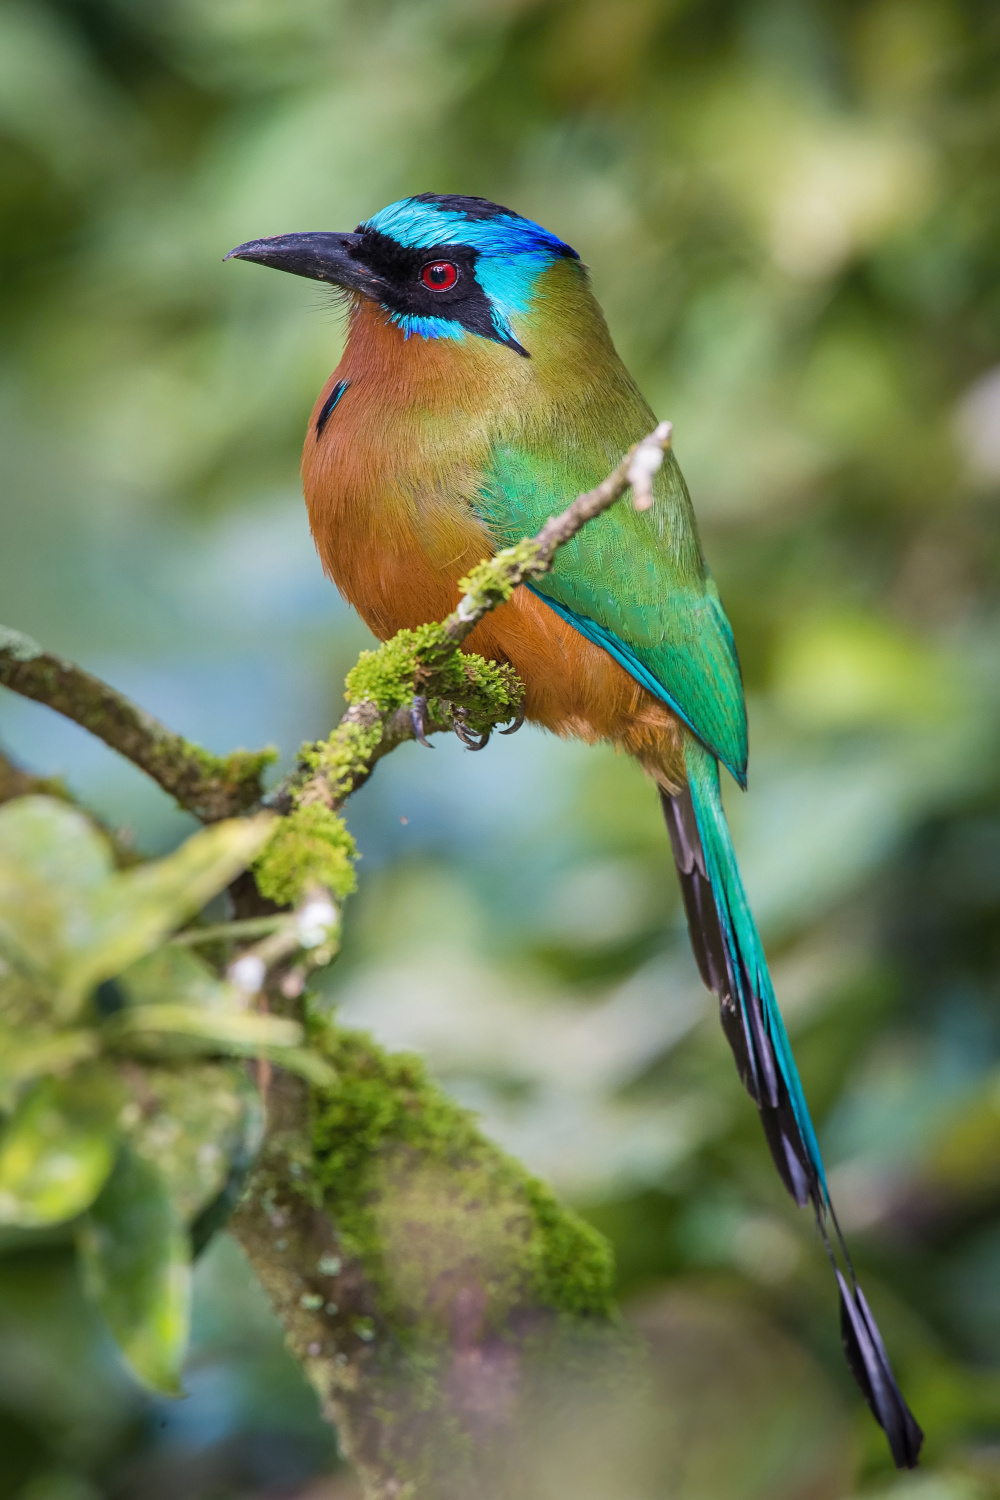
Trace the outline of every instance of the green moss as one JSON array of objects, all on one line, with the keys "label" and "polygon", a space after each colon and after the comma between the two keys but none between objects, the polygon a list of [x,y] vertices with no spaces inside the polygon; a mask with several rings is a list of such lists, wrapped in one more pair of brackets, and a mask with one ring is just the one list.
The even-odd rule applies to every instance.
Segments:
[{"label": "green moss", "polygon": [[378,723],[370,727],[350,723],[339,725],[327,740],[304,745],[300,752],[300,764],[312,773],[323,774],[334,797],[340,798],[351,790],[356,779],[363,777],[369,768],[371,758],[381,739],[383,727]]},{"label": "green moss", "polygon": [[401,632],[374,651],[363,653],[346,679],[346,697],[351,704],[374,703],[383,714],[409,704],[417,693],[435,702],[458,703],[466,707],[468,724],[477,730],[488,728],[514,714],[523,697],[523,685],[512,668],[460,650],[437,622]]},{"label": "green moss", "polygon": [[237,750],[222,758],[211,757],[215,774],[221,775],[227,781],[238,784],[248,781],[258,781],[267,767],[277,762],[279,758],[279,752],[276,746],[268,746],[258,751]]},{"label": "green moss", "polygon": [[297,807],[279,823],[275,833],[252,867],[258,889],[263,896],[281,905],[296,905],[311,887],[321,886],[342,900],[357,886],[352,862],[357,858],[356,845],[342,819],[323,803],[314,802]]},{"label": "green moss", "polygon": [[[224,757],[217,756],[188,740],[179,740],[176,758],[180,764],[187,762],[196,763],[206,780],[222,781],[227,787],[235,789],[246,784],[251,785],[258,797],[260,780],[266,768],[277,761],[279,753],[275,747],[269,746],[259,751],[236,750]],[[161,754],[164,759],[172,758],[173,748],[160,745]]]},{"label": "green moss", "polygon": [[[263,794],[262,776],[267,767],[278,759],[279,752],[272,745],[258,751],[237,750],[224,757],[217,756],[197,745],[178,736],[168,734],[157,738],[151,748],[150,765],[157,767],[153,773],[172,786],[180,804],[212,820],[220,816],[231,816],[255,806]],[[105,711],[101,705],[95,711],[95,726]]]},{"label": "green moss", "polygon": [[508,1326],[509,1313],[533,1308],[584,1319],[611,1317],[613,1268],[610,1249],[601,1236],[559,1203],[549,1189],[482,1136],[473,1116],[433,1086],[416,1056],[385,1054],[365,1036],[316,1025],[313,1041],[337,1069],[338,1088],[315,1095],[313,1140],[315,1185],[340,1234],[345,1254],[360,1261],[379,1289],[379,1307],[398,1332],[443,1334],[453,1316],[457,1289],[474,1297],[484,1323],[499,1330]]},{"label": "green moss", "polygon": [[538,544],[532,539],[526,538],[503,550],[493,558],[480,563],[464,578],[459,581],[459,585],[475,610],[486,610],[506,601],[520,583],[525,573],[529,572],[538,555]]},{"label": "green moss", "polygon": [[[311,887],[322,886],[342,900],[357,888],[353,865],[358,856],[357,847],[342,818],[322,800],[302,800],[302,786],[294,794],[294,805],[252,867],[259,893],[281,905],[295,905]],[[382,734],[381,725],[341,724],[328,740],[302,746],[300,761],[308,776],[322,774],[333,797],[341,797],[351,790],[355,779],[367,771]]]}]

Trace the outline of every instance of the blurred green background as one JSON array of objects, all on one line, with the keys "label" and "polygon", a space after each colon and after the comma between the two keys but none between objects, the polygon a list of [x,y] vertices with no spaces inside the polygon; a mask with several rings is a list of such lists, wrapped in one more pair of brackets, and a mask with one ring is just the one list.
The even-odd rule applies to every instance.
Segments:
[{"label": "blurred green background", "polygon": [[[403,747],[350,805],[363,881],[325,1000],[393,1046],[420,1048],[438,1077],[614,1240],[624,1300],[652,1337],[667,1419],[641,1495],[683,1500],[983,1500],[1000,1492],[1000,12],[988,0],[158,0],[4,0],[0,14],[0,618],[111,679],[176,728],[219,750],[276,741],[286,758],[339,715],[341,677],[368,636],[319,573],[297,484],[297,453],[313,398],[338,357],[343,328],[329,295],[221,256],[243,239],[293,230],[348,228],[396,197],[425,190],[482,194],[538,219],[582,252],[622,353],[660,416],[669,417],[743,659],[751,722],[751,791],[729,799],[738,845],[818,1124],[839,1210],[900,1377],[927,1435],[925,1469],[898,1479],[842,1364],[832,1283],[809,1219],[785,1198],[690,957],[656,797],[630,763],[526,729],[472,757],[456,743]],[[154,1402],[132,1387],[82,1305],[61,1255],[0,1259],[0,1496],[28,1500],[321,1500],[353,1493],[310,1395],[231,1242],[219,1239],[202,1262],[186,1401]],[[190,825],[151,784],[47,710],[4,696],[0,740],[34,770],[57,773],[148,853],[171,846]],[[595,1493],[569,1468],[551,1481],[554,1500]]]}]

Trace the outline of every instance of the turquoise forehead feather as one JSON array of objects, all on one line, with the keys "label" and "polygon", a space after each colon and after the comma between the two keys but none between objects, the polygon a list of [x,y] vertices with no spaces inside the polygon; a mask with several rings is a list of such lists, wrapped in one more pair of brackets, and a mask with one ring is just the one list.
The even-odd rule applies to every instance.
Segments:
[{"label": "turquoise forehead feather", "polygon": [[559,258],[579,258],[576,251],[537,223],[505,210],[482,215],[418,198],[405,198],[382,209],[359,228],[376,230],[407,248],[430,248],[450,244],[467,245],[478,252],[474,275],[492,305],[495,324],[506,335],[510,335],[509,317],[527,312],[538,275]]}]

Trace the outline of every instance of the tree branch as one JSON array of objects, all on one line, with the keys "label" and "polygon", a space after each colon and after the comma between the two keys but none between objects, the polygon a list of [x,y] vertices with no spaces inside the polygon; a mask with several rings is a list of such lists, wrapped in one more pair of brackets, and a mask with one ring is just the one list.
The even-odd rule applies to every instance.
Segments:
[{"label": "tree branch", "polygon": [[283,1322],[289,1346],[305,1370],[363,1483],[366,1500],[518,1500],[525,1492],[524,1431],[538,1432],[531,1414],[541,1398],[564,1404],[572,1384],[601,1395],[634,1373],[631,1348],[613,1313],[611,1252],[599,1235],[556,1201],[550,1190],[481,1134],[472,1117],[428,1080],[417,1058],[386,1055],[366,1037],[331,1025],[313,1023],[311,1041],[339,1076],[337,1088],[313,1091],[311,1111],[302,1079],[279,1073],[268,1097],[269,1131],[231,1227]]},{"label": "tree branch", "polygon": [[34,794],[64,795],[62,785],[54,780],[33,775],[14,763],[6,754],[0,751],[0,804],[22,797]]},{"label": "tree branch", "polygon": [[185,808],[207,823],[247,811],[261,801],[261,772],[275,757],[274,751],[249,752],[241,750],[220,758],[185,740],[104,681],[48,651],[20,632],[0,626],[0,683],[21,695],[48,706],[87,730],[144,771]]},{"label": "tree branch", "polygon": [[[358,1469],[369,1500],[499,1500],[524,1494],[525,1472],[513,1436],[572,1369],[607,1383],[630,1368],[611,1306],[611,1263],[604,1243],[523,1169],[481,1136],[470,1117],[427,1080],[415,1059],[387,1057],[362,1037],[314,1022],[311,1044],[337,1070],[337,1087],[309,1091],[300,1077],[260,1065],[269,1118],[265,1142],[231,1227],[272,1300],[289,1340]],[[524,582],[547,574],[559,549],[631,488],[637,509],[649,508],[653,476],[671,441],[667,422],[634,448],[602,483],[576,499],[536,534],[473,568],[457,608],[444,622],[399,635],[362,659],[348,678],[350,705],[329,740],[304,748],[297,771],[275,792],[262,798],[261,776],[269,751],[216,757],[181,738],[101,680],[0,626],[0,683],[73,719],[130,760],[205,823],[248,811],[263,801],[316,843],[318,826],[343,865],[350,840],[334,811],[367,780],[378,760],[406,740],[461,726],[482,733],[517,716],[521,687],[511,670],[459,651],[476,624]],[[247,873],[231,887],[236,921],[213,939],[261,938],[229,966],[228,974],[266,1009],[302,1014],[301,990],[309,967],[332,956],[340,913],[324,890],[304,892],[292,917],[281,917]],[[40,789],[34,780],[0,759],[0,798]],[[309,818],[318,803],[326,825]]]}]

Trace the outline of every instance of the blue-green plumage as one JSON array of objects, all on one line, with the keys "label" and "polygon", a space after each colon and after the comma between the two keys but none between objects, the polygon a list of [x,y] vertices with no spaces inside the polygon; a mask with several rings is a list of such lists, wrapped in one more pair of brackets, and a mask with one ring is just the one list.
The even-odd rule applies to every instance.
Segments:
[{"label": "blue-green plumage", "polygon": [[[730,999],[745,1047],[746,1084],[756,1099],[771,1129],[779,1133],[773,1142],[786,1182],[800,1204],[805,1204],[816,1190],[828,1201],[824,1169],[815,1132],[774,991],[759,934],[745,893],[722,804],[717,761],[699,741],[690,736],[685,745],[688,788],[729,969]],[[786,1095],[799,1139],[786,1137],[781,1119],[782,1092]]]}]

